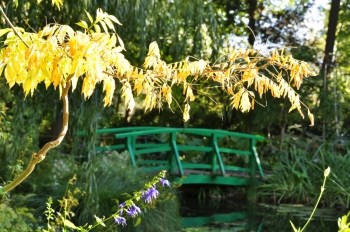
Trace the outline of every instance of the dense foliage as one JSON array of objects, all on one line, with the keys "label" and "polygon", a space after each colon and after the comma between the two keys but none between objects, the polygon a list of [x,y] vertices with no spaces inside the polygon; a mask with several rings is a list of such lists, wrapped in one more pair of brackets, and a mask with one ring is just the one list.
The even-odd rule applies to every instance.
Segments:
[{"label": "dense foliage", "polygon": [[[323,57],[325,30],[311,37],[312,32],[300,33],[299,28],[307,28],[307,15],[313,1],[296,0],[276,6],[270,1],[212,1],[197,0],[184,2],[174,1],[133,0],[129,1],[68,1],[59,9],[51,7],[51,1],[43,1],[38,5],[36,0],[22,1],[6,1],[5,11],[22,36],[22,41],[9,29],[1,29],[3,49],[1,53],[3,76],[0,86],[0,123],[1,146],[0,163],[0,174],[4,184],[18,176],[30,160],[30,154],[59,135],[64,111],[58,91],[69,81],[77,91],[68,93],[70,106],[69,131],[58,151],[69,157],[76,156],[69,162],[80,164],[85,171],[77,178],[90,184],[80,188],[87,193],[83,198],[86,206],[81,212],[85,220],[100,209],[95,203],[101,187],[96,165],[97,155],[93,152],[97,135],[93,133],[98,128],[136,125],[187,126],[228,129],[242,132],[263,134],[268,138],[260,147],[264,168],[282,175],[273,176],[261,188],[261,199],[272,203],[295,202],[314,204],[322,178],[322,173],[326,166],[332,166],[331,180],[320,205],[347,208],[348,183],[346,174],[349,123],[348,104],[348,33],[348,1],[340,3],[335,56],[326,71],[313,78],[302,79],[304,87],[294,92],[301,82],[297,73],[314,74],[307,71],[309,64],[317,73]],[[36,193],[50,190],[40,187],[40,173],[47,173],[53,163],[49,159],[47,164],[43,163],[35,176],[17,189],[14,193]],[[302,113],[299,97],[315,115],[315,126],[311,127],[295,113],[288,114],[291,105]],[[21,206],[13,206],[13,210],[9,207],[9,214],[22,214],[26,220],[31,220]],[[77,130],[85,130],[88,134],[83,143],[76,139]],[[276,99],[265,92],[277,89],[272,95],[287,95],[287,99]],[[134,99],[135,109],[127,108],[133,105],[132,91],[143,96]],[[147,112],[143,108],[156,108],[165,103],[166,107]],[[123,24],[113,30],[112,21]],[[1,28],[9,27],[2,17]],[[278,68],[287,68],[287,72],[279,72]],[[182,114],[186,120],[191,114],[191,118],[184,124]],[[295,86],[291,88],[288,84],[294,82]],[[104,108],[102,103],[112,106]],[[40,199],[43,206],[46,199]],[[84,11],[91,12],[91,17]],[[254,106],[254,111],[247,111]],[[270,198],[272,191],[275,198]],[[7,85],[13,86],[10,91]]]}]

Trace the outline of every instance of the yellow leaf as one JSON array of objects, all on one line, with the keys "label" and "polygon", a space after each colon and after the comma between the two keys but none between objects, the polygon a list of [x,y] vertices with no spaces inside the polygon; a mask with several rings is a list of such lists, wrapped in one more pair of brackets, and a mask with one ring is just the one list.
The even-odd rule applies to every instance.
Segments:
[{"label": "yellow leaf", "polygon": [[62,75],[62,71],[59,66],[58,63],[59,63],[59,59],[57,57],[53,62],[53,64],[52,69],[53,67],[51,74],[51,80],[50,80],[53,84],[56,89],[57,85],[61,82]]},{"label": "yellow leaf", "polygon": [[120,25],[122,25],[116,17],[112,15],[108,15],[107,17],[114,22]]},{"label": "yellow leaf", "polygon": [[88,25],[85,21],[81,20],[80,22],[76,23],[77,25],[85,29],[88,29]]},{"label": "yellow leaf", "polygon": [[85,10],[86,13],[91,24],[92,22],[93,24],[93,19],[90,13]]},{"label": "yellow leaf", "polygon": [[241,111],[244,112],[249,111],[251,107],[251,104],[249,99],[249,95],[247,91],[245,91],[242,95],[241,97],[240,106]]},{"label": "yellow leaf", "polygon": [[100,33],[101,31],[100,26],[96,24],[93,25],[96,33]]},{"label": "yellow leaf", "polygon": [[63,4],[63,0],[52,0],[52,5],[55,5],[58,9],[59,10],[60,10],[60,6],[64,5]]},{"label": "yellow leaf", "polygon": [[104,106],[110,105],[112,101],[113,95],[115,88],[115,82],[113,78],[114,77],[108,76],[104,79],[104,83],[103,90],[106,92],[104,100]]},{"label": "yellow leaf", "polygon": [[308,111],[308,115],[310,122],[310,126],[314,126],[314,117],[312,113],[311,114],[309,108]]},{"label": "yellow leaf", "polygon": [[185,106],[183,114],[183,121],[185,122],[189,120],[190,118],[189,112],[190,110],[190,105],[189,104],[185,104]]},{"label": "yellow leaf", "polygon": [[13,30],[10,28],[6,28],[4,29],[0,29],[0,37]]},{"label": "yellow leaf", "polygon": [[152,42],[149,46],[149,51],[147,55],[148,56],[152,56],[158,58],[160,58],[160,51],[158,45],[156,41]]},{"label": "yellow leaf", "polygon": [[135,104],[133,97],[133,96],[130,83],[129,82],[125,82],[123,85],[122,90],[121,88],[122,94],[122,96],[120,97],[124,98],[125,102],[125,105],[128,105],[128,107],[131,111],[132,110]]},{"label": "yellow leaf", "polygon": [[105,33],[108,33],[108,30],[106,25],[104,21],[100,21],[100,25],[101,24],[103,29]]},{"label": "yellow leaf", "polygon": [[108,27],[110,29],[114,31],[115,31],[115,29],[113,23],[109,18],[105,18],[104,21],[105,23]]},{"label": "yellow leaf", "polygon": [[77,39],[78,38],[74,37],[70,39],[68,43],[69,47],[69,49],[71,57],[75,57],[74,56],[77,50]]},{"label": "yellow leaf", "polygon": [[244,89],[242,87],[238,92],[234,94],[234,96],[230,99],[234,99],[231,101],[231,105],[235,108],[238,109],[240,105],[239,102],[240,104],[241,97],[243,93]]},{"label": "yellow leaf", "polygon": [[90,97],[92,94],[94,90],[95,85],[90,80],[90,75],[88,75],[90,74],[86,75],[83,81],[82,92],[84,95],[84,97],[85,99]]},{"label": "yellow leaf", "polygon": [[195,98],[193,94],[192,88],[188,85],[187,84],[187,88],[185,101],[187,101],[188,97],[190,101],[194,101],[195,99]]}]

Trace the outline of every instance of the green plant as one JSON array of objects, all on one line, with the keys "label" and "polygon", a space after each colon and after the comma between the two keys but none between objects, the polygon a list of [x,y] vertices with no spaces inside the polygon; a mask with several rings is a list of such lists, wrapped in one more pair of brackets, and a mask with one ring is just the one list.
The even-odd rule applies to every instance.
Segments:
[{"label": "green plant", "polygon": [[293,146],[288,153],[281,155],[280,160],[272,169],[272,174],[267,178],[266,182],[256,187],[258,190],[257,194],[263,201],[272,202],[276,204],[287,202],[300,203],[309,203],[312,198],[313,200],[315,189],[313,180],[311,179],[312,175],[312,168],[315,164],[308,160],[308,154],[304,152],[304,151]]},{"label": "green plant", "polygon": [[24,204],[28,198],[33,196],[33,194],[23,195],[16,194],[11,196],[9,199],[5,194],[0,194],[0,232],[11,232],[11,231],[15,232],[20,231],[27,232],[34,231],[37,225],[37,221],[34,216],[34,210],[27,207]]},{"label": "green plant", "polygon": [[[67,189],[66,194],[61,201],[59,199],[60,209],[56,213],[52,206],[53,202],[51,197],[48,199],[47,206],[45,213],[48,222],[47,225],[48,230],[43,231],[55,231],[59,229],[63,231],[68,231],[67,228],[83,231],[90,231],[101,226],[104,227],[103,231],[110,231],[119,230],[117,225],[121,225],[128,231],[134,231],[135,227],[140,225],[142,219],[141,230],[159,230],[156,228],[169,231],[179,229],[177,226],[163,224],[166,222],[168,223],[172,220],[168,217],[175,214],[168,212],[164,214],[164,208],[158,206],[158,203],[164,203],[176,200],[169,190],[165,190],[160,192],[156,189],[161,189],[167,186],[170,187],[170,183],[164,179],[165,171],[162,171],[159,175],[154,177],[149,183],[145,184],[142,190],[131,193],[133,194],[126,193],[122,194],[126,199],[125,201],[115,200],[118,206],[110,213],[108,217],[98,217],[99,214],[95,214],[93,223],[88,222],[81,226],[76,226],[71,219],[75,216],[72,209],[78,205],[77,195],[82,195],[79,189],[75,187],[74,192]],[[147,216],[156,209],[161,211],[151,215],[151,217]],[[74,177],[69,181],[69,185],[73,185]],[[133,221],[130,228],[130,221],[126,219],[129,218]],[[154,225],[154,220],[156,220],[158,225]],[[158,220],[164,221],[161,224]],[[157,203],[157,208],[154,207]]]},{"label": "green plant", "polygon": [[321,198],[323,193],[325,190],[325,186],[326,180],[330,173],[330,168],[328,167],[324,172],[323,186],[322,184],[321,189],[319,196],[312,212],[304,226],[300,229],[301,228],[296,229],[296,228],[292,222],[291,220],[290,222],[294,232],[300,232],[304,231],[304,230],[307,226],[311,220],[316,210]]}]

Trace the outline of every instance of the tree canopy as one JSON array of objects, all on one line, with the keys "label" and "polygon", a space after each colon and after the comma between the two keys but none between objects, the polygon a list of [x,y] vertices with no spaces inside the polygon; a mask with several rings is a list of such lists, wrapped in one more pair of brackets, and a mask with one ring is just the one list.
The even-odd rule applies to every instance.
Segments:
[{"label": "tree canopy", "polygon": [[[0,51],[2,62],[0,66],[0,75],[3,71],[10,88],[15,84],[21,85],[26,96],[34,93],[39,83],[44,83],[47,89],[51,84],[59,89],[60,95],[64,103],[64,122],[62,130],[58,138],[53,142],[47,144],[37,153],[33,154],[32,162],[33,166],[45,158],[46,152],[59,144],[63,140],[68,128],[68,95],[71,87],[71,91],[75,90],[80,79],[83,83],[81,91],[85,98],[89,98],[93,93],[97,83],[103,83],[104,99],[104,106],[111,104],[117,81],[121,83],[122,96],[130,109],[135,105],[133,92],[137,96],[141,94],[145,95],[143,103],[146,110],[161,106],[165,101],[170,108],[173,101],[172,87],[181,85],[185,96],[183,115],[185,121],[189,119],[190,103],[195,100],[194,90],[200,82],[213,83],[209,88],[219,88],[231,97],[231,106],[244,112],[254,108],[255,94],[261,96],[269,91],[274,98],[287,97],[292,106],[289,111],[296,109],[304,117],[299,96],[290,85],[299,88],[305,78],[316,75],[310,68],[306,62],[296,60],[290,55],[284,55],[284,50],[270,50],[262,43],[254,47],[258,49],[230,49],[213,63],[194,57],[188,57],[182,61],[168,64],[161,59],[161,54],[156,42],[151,43],[142,68],[131,65],[122,53],[125,49],[123,41],[115,31],[113,23],[121,24],[117,18],[98,9],[95,19],[86,11],[90,23],[81,20],[78,24],[84,31],[75,31],[69,25],[49,24],[37,33],[27,32],[21,28],[9,28],[0,30],[0,36],[7,35],[3,47]],[[313,116],[308,109],[308,115],[313,126]]]}]

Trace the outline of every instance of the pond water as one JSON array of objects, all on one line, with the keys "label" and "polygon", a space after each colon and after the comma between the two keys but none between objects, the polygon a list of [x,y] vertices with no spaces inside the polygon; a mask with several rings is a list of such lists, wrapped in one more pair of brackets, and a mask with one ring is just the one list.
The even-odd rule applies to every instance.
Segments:
[{"label": "pond water", "polygon": [[[308,219],[312,212],[313,208],[300,205],[282,205],[276,206],[263,204],[247,205],[245,200],[240,201],[238,200],[199,200],[195,198],[185,198],[182,203],[182,223],[183,231],[188,232],[192,232],[196,231],[200,232],[213,231],[227,232],[238,231],[270,231],[274,232],[277,231],[281,232],[286,231],[291,232],[293,230],[289,221],[290,219],[296,227],[302,228]],[[304,231],[314,231],[331,232],[338,231],[337,223],[337,219],[342,216],[345,212],[340,212],[333,209],[325,209],[321,208],[316,210],[313,218]]]}]

